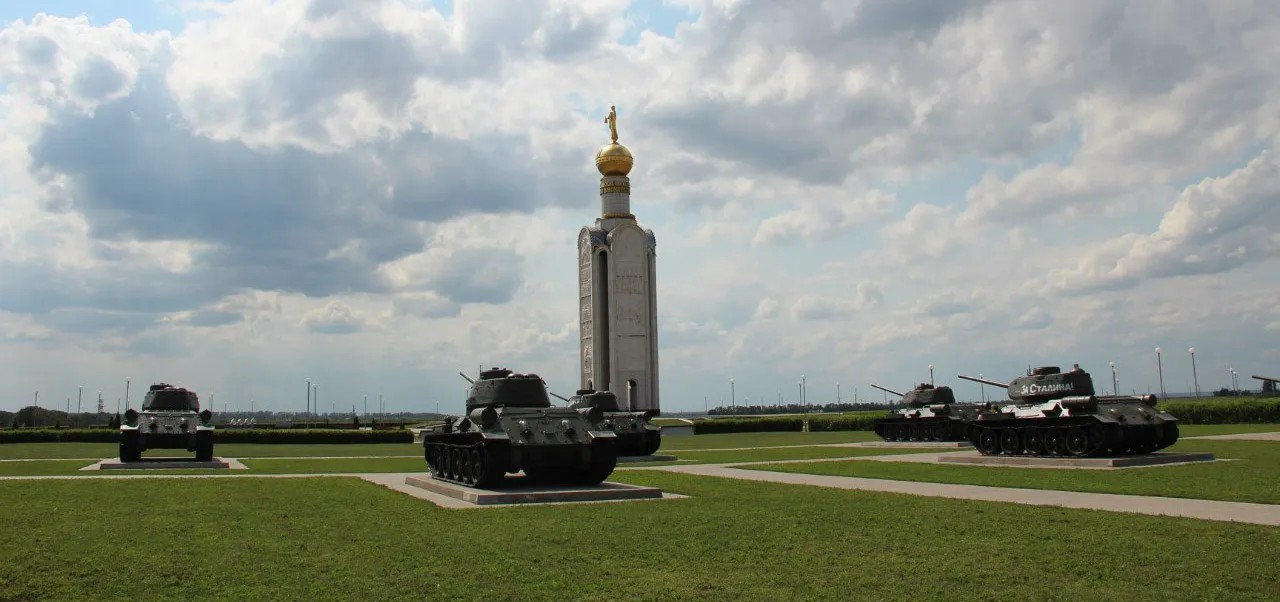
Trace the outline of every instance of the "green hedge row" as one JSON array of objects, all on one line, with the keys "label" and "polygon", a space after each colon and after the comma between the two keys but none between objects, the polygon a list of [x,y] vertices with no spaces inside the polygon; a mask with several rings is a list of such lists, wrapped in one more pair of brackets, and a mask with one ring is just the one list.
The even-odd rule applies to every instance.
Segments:
[{"label": "green hedge row", "polygon": [[885,411],[872,414],[821,415],[810,417],[809,428],[811,432],[872,430],[874,422],[886,416]]},{"label": "green hedge row", "polygon": [[1174,415],[1184,424],[1227,424],[1250,423],[1280,423],[1280,399],[1242,399],[1229,400],[1195,401],[1162,401],[1157,407]]},{"label": "green hedge row", "polygon": [[701,420],[694,422],[694,434],[702,434],[757,432],[800,432],[804,426],[800,417],[785,416],[783,417],[732,418]]},{"label": "green hedge row", "polygon": [[[407,430],[374,430],[370,431],[323,429],[302,430],[298,429],[219,429],[215,431],[215,443],[305,444],[409,443],[413,442],[413,434]],[[119,441],[118,431],[99,429],[19,429],[15,430],[0,430],[0,443],[63,442],[99,442],[114,443]]]}]

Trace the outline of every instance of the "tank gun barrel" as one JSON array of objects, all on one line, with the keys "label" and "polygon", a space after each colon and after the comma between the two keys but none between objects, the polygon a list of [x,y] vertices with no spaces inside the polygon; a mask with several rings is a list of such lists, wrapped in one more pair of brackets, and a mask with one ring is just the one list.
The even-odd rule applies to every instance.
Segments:
[{"label": "tank gun barrel", "polygon": [[1267,381],[1275,383],[1280,384],[1280,379],[1270,377],[1254,375],[1252,378],[1262,381]]},{"label": "tank gun barrel", "polygon": [[997,387],[1004,388],[1008,388],[1009,383],[1004,383],[988,379],[968,376],[964,375],[956,375],[961,379],[967,380]]},{"label": "tank gun barrel", "polygon": [[554,392],[548,391],[549,394],[566,402],[570,402],[571,400],[565,397]]},{"label": "tank gun barrel", "polygon": [[875,384],[871,384],[872,387],[883,391],[889,393],[900,396],[901,398],[904,394]]},{"label": "tank gun barrel", "polygon": [[475,380],[470,377],[469,377],[464,373],[462,371],[458,371],[458,374],[469,383],[474,384]]}]

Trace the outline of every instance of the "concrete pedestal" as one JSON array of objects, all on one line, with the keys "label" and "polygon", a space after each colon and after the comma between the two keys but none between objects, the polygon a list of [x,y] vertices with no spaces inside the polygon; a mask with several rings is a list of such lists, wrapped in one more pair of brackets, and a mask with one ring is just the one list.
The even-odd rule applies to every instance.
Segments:
[{"label": "concrete pedestal", "polygon": [[215,458],[209,461],[197,461],[192,458],[174,457],[176,458],[145,458],[139,461],[131,462],[122,462],[117,458],[105,459],[99,462],[81,469],[82,470],[162,470],[185,469],[246,469],[248,468],[236,459]]},{"label": "concrete pedestal", "polygon": [[847,447],[880,448],[895,449],[932,448],[973,448],[972,442],[966,441],[908,441],[904,442],[890,441],[872,441],[870,442],[862,442],[842,444],[832,444],[832,446]]},{"label": "concrete pedestal", "polygon": [[654,455],[640,456],[621,456],[617,457],[618,464],[625,463],[648,462],[661,462],[678,461],[677,457],[672,455],[652,454]]},{"label": "concrete pedestal", "polygon": [[1215,460],[1213,453],[1158,452],[1144,455],[1101,457],[1087,457],[1083,458],[1067,457],[1007,456],[1003,455],[985,456],[975,452],[971,454],[953,454],[943,455],[937,458],[938,462],[948,464],[1058,468],[1097,468],[1106,469],[1138,467],[1201,462],[1211,462]]},{"label": "concrete pedestal", "polygon": [[406,477],[405,484],[479,506],[542,503],[658,499],[664,497],[662,491],[656,488],[605,482],[591,486],[545,485],[524,484],[520,478],[509,478],[503,489],[479,489],[434,479],[428,475]]}]

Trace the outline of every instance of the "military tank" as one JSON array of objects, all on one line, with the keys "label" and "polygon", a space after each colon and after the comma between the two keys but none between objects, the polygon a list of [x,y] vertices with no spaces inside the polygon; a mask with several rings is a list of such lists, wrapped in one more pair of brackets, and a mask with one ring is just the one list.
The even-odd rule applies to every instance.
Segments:
[{"label": "military tank", "polygon": [[594,391],[583,388],[570,398],[559,397],[569,403],[569,407],[576,409],[587,409],[596,408],[602,412],[602,420],[594,426],[599,430],[610,430],[617,436],[617,455],[622,456],[648,456],[656,452],[661,444],[661,427],[651,423],[652,412],[632,411],[622,411],[615,395],[612,391]]},{"label": "military tank", "polygon": [[182,449],[195,452],[196,461],[208,461],[213,459],[213,443],[214,428],[211,424],[212,412],[207,409],[200,411],[198,396],[194,391],[164,383],[150,385],[144,398],[141,411],[130,409],[126,411],[120,428],[119,457],[122,462],[135,462],[140,460],[142,452],[151,449]]},{"label": "military tank", "polygon": [[1270,377],[1253,375],[1252,378],[1261,381],[1265,383],[1271,383],[1274,385],[1280,385],[1280,379]]},{"label": "military tank", "polygon": [[1179,437],[1178,418],[1155,407],[1157,400],[1154,395],[1096,395],[1091,376],[1077,365],[1065,373],[1055,366],[1037,367],[1008,383],[961,375],[962,379],[1005,388],[1011,403],[984,410],[968,425],[967,436],[983,455],[1085,456],[1142,454],[1153,452],[1173,444]]},{"label": "military tank", "polygon": [[421,432],[425,459],[433,478],[473,487],[489,487],[501,484],[507,474],[520,472],[533,481],[546,484],[598,484],[611,474],[616,464],[616,436],[612,431],[596,428],[603,421],[603,412],[595,408],[578,409],[551,406],[544,381],[537,374],[520,374],[504,368],[483,370],[475,380],[459,372],[471,384],[466,402],[466,415],[460,418],[447,417],[443,423]]},{"label": "military tank", "polygon": [[952,390],[946,386],[935,386],[928,383],[922,383],[904,394],[872,383],[874,388],[902,397],[902,408],[890,411],[888,416],[876,421],[873,426],[873,431],[885,441],[961,441],[967,438],[966,426],[985,407],[981,404],[957,404]]}]

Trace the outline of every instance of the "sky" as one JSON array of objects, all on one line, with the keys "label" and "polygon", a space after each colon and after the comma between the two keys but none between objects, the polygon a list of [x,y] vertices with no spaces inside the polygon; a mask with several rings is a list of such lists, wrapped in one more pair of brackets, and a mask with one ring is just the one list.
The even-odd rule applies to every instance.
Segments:
[{"label": "sky", "polygon": [[603,116],[616,104],[620,139],[634,153],[631,211],[656,234],[661,400],[665,412],[797,400],[802,382],[810,403],[883,398],[871,382],[902,391],[930,378],[976,400],[980,386],[955,378],[964,373],[1008,381],[1032,366],[1081,364],[1100,390],[1131,392],[1213,390],[1256,374],[1280,376],[1280,150],[1280,5],[1273,2],[1066,2],[887,0],[788,3],[746,0],[267,0],[195,1],[18,0],[0,4],[0,410],[71,403],[118,399],[161,380],[194,388],[217,409],[303,410],[310,378],[323,410],[349,411],[382,394],[390,411],[460,411],[466,386],[455,372],[493,365],[542,374],[553,391],[571,393],[579,380],[575,235],[601,213],[592,155],[609,139]]}]

